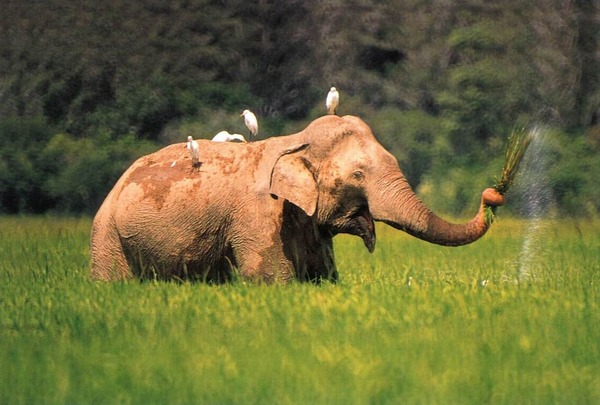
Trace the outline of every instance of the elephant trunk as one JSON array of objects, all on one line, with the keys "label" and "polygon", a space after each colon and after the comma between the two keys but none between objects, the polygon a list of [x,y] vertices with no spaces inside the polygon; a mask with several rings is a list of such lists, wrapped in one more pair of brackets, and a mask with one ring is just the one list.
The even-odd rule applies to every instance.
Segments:
[{"label": "elephant trunk", "polygon": [[370,209],[374,219],[388,224],[397,229],[402,230],[420,239],[436,244],[448,246],[458,246],[471,243],[483,236],[491,224],[485,217],[485,206],[499,206],[504,204],[504,198],[492,188],[483,191],[480,207],[477,215],[467,223],[461,224],[449,223],[432,212],[415,194],[404,177],[400,177],[390,181],[381,182],[375,199],[369,198]]}]

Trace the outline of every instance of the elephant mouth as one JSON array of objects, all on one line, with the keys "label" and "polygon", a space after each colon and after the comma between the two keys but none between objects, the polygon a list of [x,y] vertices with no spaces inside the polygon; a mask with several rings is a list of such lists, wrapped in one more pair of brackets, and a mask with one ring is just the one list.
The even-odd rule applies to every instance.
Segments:
[{"label": "elephant mouth", "polygon": [[348,233],[361,237],[366,247],[371,254],[374,251],[376,240],[375,226],[373,218],[367,206],[363,206],[350,216],[348,224],[348,229],[344,230]]}]

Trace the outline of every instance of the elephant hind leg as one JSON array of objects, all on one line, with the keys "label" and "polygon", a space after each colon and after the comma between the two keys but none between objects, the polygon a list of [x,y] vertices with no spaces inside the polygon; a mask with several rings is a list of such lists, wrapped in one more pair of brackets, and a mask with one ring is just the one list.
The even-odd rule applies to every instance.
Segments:
[{"label": "elephant hind leg", "polygon": [[91,242],[91,277],[96,280],[111,281],[130,279],[133,278],[133,274],[127,262],[124,252],[123,247],[114,227],[108,226],[98,226],[95,222],[92,229]]}]

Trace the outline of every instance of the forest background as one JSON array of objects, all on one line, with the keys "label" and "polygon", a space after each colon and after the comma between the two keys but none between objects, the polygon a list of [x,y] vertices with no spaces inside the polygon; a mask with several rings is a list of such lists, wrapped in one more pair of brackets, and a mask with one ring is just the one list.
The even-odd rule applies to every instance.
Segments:
[{"label": "forest background", "polygon": [[240,113],[248,107],[259,116],[261,138],[297,132],[325,112],[324,101],[329,87],[336,86],[341,93],[340,115],[351,114],[363,118],[386,148],[396,155],[412,186],[431,207],[455,215],[470,213],[477,206],[478,192],[500,174],[507,135],[516,128],[538,128],[543,134],[544,186],[552,197],[552,210],[562,215],[597,217],[600,213],[600,8],[594,0],[547,0],[490,2],[483,0],[332,1],[158,0],[100,2],[95,0],[7,0],[0,15],[0,213],[94,213],[116,180],[135,158],[172,142],[183,142],[187,135],[208,139],[221,130],[247,134]]}]

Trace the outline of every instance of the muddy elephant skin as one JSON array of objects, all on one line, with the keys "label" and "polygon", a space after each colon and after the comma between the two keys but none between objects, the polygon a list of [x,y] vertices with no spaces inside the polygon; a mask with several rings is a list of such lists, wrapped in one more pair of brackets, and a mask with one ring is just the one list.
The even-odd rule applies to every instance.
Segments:
[{"label": "muddy elephant skin", "polygon": [[488,228],[484,215],[485,205],[503,205],[503,198],[490,188],[483,192],[478,214],[466,224],[450,224],[436,215],[418,199],[404,177],[395,158],[378,143],[367,125],[357,117],[330,115],[317,119],[301,132],[250,143],[221,143],[199,140],[200,166],[194,168],[184,143],[171,145],[137,160],[122,176],[106,198],[94,219],[91,236],[91,274],[94,279],[115,280],[134,278],[181,279],[223,282],[235,277],[262,282],[286,282],[293,279],[308,280],[337,279],[332,238],[340,232],[360,236],[369,251],[373,251],[376,241],[374,221],[381,221],[417,237],[441,245],[455,246],[470,243],[481,237]]}]

